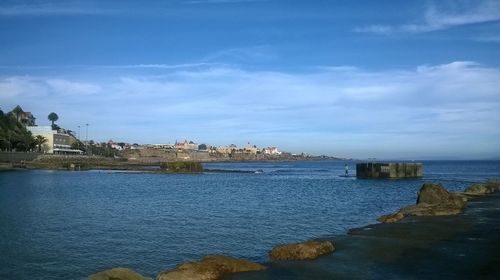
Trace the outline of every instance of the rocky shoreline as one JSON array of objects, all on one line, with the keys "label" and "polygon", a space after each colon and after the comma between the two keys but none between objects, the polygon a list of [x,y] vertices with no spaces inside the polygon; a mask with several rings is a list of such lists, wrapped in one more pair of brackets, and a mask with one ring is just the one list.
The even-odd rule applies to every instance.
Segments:
[{"label": "rocky shoreline", "polygon": [[[306,260],[314,260],[321,256],[330,254],[335,251],[337,246],[344,246],[349,243],[350,236],[362,235],[373,228],[369,226],[364,228],[350,230],[349,235],[335,241],[335,245],[329,240],[313,240],[297,243],[278,245],[269,251],[270,263],[260,264],[224,256],[208,256],[197,262],[188,262],[168,271],[161,272],[157,275],[156,280],[185,279],[214,280],[223,278],[240,279],[274,279],[274,273],[286,273],[282,271],[281,264],[292,270],[294,265],[301,266],[295,261]],[[429,183],[424,184],[418,193],[418,197],[415,205],[404,207],[398,212],[382,216],[378,219],[382,225],[387,225],[384,230],[389,230],[389,234],[385,233],[384,235],[390,235],[392,227],[397,233],[399,221],[412,217],[449,216],[456,216],[466,209],[468,202],[485,195],[500,192],[500,180],[490,180],[486,182],[471,185],[463,193],[455,193],[449,192],[440,185]],[[152,279],[143,276],[129,269],[123,268],[115,268],[88,276],[90,280],[139,280]],[[310,272],[313,273],[302,278],[298,276],[296,279],[325,279],[311,275],[322,272]],[[401,228],[411,228],[417,226],[410,223],[402,223]],[[272,267],[271,271],[265,274],[257,274],[261,271],[265,271],[268,267]],[[398,250],[390,246],[388,250]],[[255,275],[248,272],[255,271]],[[408,238],[412,240],[411,233]],[[416,238],[416,243],[420,238]],[[350,253],[355,255],[355,251]],[[242,274],[239,272],[247,272]]]},{"label": "rocky shoreline", "polygon": [[[66,170],[73,171],[96,170],[115,170],[145,172],[151,172],[160,171],[162,165],[174,163],[179,164],[193,164],[216,163],[258,162],[285,162],[296,161],[299,159],[280,159],[272,158],[268,159],[250,160],[225,159],[205,161],[191,160],[174,160],[166,161],[157,159],[157,161],[147,161],[129,160],[122,158],[112,158],[96,156],[41,155],[32,160],[22,160],[14,162],[6,161],[4,162],[0,161],[0,170],[44,169],[49,170]],[[260,170],[237,170],[215,169],[204,169],[203,172],[222,173],[255,173]],[[310,157],[299,160],[325,160],[328,158],[314,157]]]}]

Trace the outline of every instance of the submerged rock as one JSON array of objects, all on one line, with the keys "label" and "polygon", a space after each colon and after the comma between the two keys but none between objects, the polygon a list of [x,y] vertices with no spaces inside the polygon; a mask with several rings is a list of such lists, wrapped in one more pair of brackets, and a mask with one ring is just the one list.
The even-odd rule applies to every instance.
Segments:
[{"label": "submerged rock", "polygon": [[87,280],[152,280],[152,278],[145,277],[128,268],[124,268],[118,267],[119,268],[115,268],[103,271],[89,276]]},{"label": "submerged rock", "polygon": [[272,260],[307,260],[314,259],[322,255],[333,252],[335,248],[331,241],[307,241],[302,243],[293,243],[284,245],[280,245],[275,247],[270,251],[269,255]]},{"label": "submerged rock", "polygon": [[482,183],[475,184],[469,187],[465,190],[465,194],[480,195],[484,194],[488,194],[500,191],[500,180],[491,180],[486,182]]},{"label": "submerged rock", "polygon": [[378,218],[377,221],[384,223],[391,223],[396,222],[404,218],[404,214],[400,212],[398,212],[396,213],[384,215]]},{"label": "submerged rock", "polygon": [[422,203],[417,205],[409,206],[403,208],[397,213],[399,213],[405,216],[439,216],[454,215],[458,214],[462,212],[463,208],[460,208],[447,205],[440,205],[426,204]]},{"label": "submerged rock", "polygon": [[214,280],[218,279],[224,275],[230,273],[264,270],[266,267],[262,265],[248,261],[224,256],[206,256],[201,261],[185,263],[170,271],[163,272],[157,275],[156,280]]}]

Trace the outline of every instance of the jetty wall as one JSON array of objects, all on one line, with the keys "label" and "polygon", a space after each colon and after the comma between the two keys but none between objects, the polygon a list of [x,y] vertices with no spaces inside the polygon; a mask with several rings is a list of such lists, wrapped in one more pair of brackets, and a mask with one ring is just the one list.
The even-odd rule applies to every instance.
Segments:
[{"label": "jetty wall", "polygon": [[366,179],[391,178],[395,179],[400,178],[418,178],[423,176],[423,165],[420,163],[358,163],[356,166],[356,177],[359,178]]},{"label": "jetty wall", "polygon": [[0,162],[18,163],[20,162],[27,161],[31,161],[35,159],[42,154],[38,153],[26,152],[2,152],[4,151],[0,152]]}]

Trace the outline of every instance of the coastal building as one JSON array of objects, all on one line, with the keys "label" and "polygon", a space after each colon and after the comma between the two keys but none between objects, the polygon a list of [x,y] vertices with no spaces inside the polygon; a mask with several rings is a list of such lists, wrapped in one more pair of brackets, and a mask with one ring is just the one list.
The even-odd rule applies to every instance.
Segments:
[{"label": "coastal building", "polygon": [[35,126],[35,121],[36,119],[31,112],[25,112],[18,104],[13,110],[13,111],[15,114],[18,122],[22,123],[25,126]]},{"label": "coastal building", "polygon": [[264,148],[262,151],[263,154],[272,155],[281,155],[282,153],[283,152],[279,151],[277,147],[267,147],[269,148]]},{"label": "coastal building", "polygon": [[83,151],[74,149],[71,148],[73,137],[69,134],[62,132],[58,132],[57,130],[53,130],[51,126],[27,126],[26,128],[31,132],[33,136],[39,135],[45,138],[47,141],[41,145],[42,151],[43,153],[56,154],[83,154]]},{"label": "coastal building", "polygon": [[111,140],[110,141],[109,139],[108,144],[110,147],[119,151],[122,151],[124,149],[123,146],[116,143]]},{"label": "coastal building", "polygon": [[36,118],[33,116],[31,112],[22,112],[19,116],[18,121],[19,121],[26,126],[34,126]]},{"label": "coastal building", "polygon": [[155,149],[166,150],[171,150],[175,148],[175,144],[151,144],[151,147]]},{"label": "coastal building", "polygon": [[189,143],[186,139],[184,142],[176,142],[174,146],[175,149],[182,150],[196,150],[198,149],[198,145],[192,141],[189,141]]},{"label": "coastal building", "polygon": [[221,146],[216,148],[215,150],[211,149],[210,151],[211,153],[230,154],[244,154],[253,155],[257,154],[258,150],[259,149],[254,146],[250,147],[244,147],[242,148],[237,146],[233,144],[229,146]]}]

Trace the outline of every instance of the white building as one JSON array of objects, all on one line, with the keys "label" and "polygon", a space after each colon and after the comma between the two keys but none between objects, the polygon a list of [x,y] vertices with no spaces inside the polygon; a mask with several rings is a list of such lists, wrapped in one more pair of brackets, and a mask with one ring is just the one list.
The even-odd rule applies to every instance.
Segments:
[{"label": "white building", "polygon": [[264,148],[263,151],[264,154],[275,155],[280,155],[283,153],[280,151],[275,147],[267,147],[269,148]]},{"label": "white building", "polygon": [[41,144],[42,152],[52,154],[82,154],[84,151],[76,150],[71,148],[71,135],[64,133],[60,133],[56,130],[52,130],[52,126],[27,126],[26,128],[31,132],[33,136],[39,135],[48,140],[42,145]]}]

